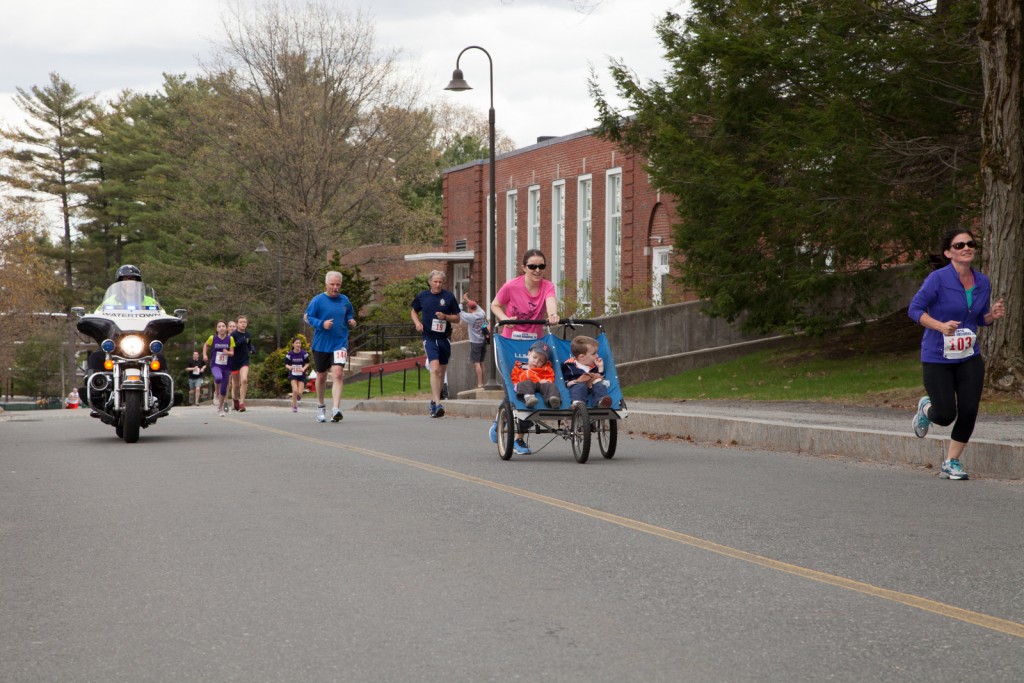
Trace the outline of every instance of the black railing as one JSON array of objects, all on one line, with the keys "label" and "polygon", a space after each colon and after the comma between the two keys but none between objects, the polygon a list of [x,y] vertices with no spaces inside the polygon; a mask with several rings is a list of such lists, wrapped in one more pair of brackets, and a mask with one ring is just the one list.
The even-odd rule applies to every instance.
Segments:
[{"label": "black railing", "polygon": [[421,333],[417,332],[414,326],[410,324],[377,324],[361,326],[352,331],[349,338],[349,351],[351,355],[361,351],[372,351],[382,353],[391,349],[396,349],[411,342],[418,350],[422,337]]}]

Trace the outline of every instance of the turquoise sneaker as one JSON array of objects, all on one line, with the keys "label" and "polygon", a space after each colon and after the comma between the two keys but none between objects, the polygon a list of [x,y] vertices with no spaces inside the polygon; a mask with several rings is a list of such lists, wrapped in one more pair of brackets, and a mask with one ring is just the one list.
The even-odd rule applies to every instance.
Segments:
[{"label": "turquoise sneaker", "polygon": [[940,471],[940,478],[954,480],[965,480],[969,478],[968,473],[963,469],[962,465],[958,459],[951,459],[943,462]]},{"label": "turquoise sneaker", "polygon": [[497,420],[494,420],[489,430],[489,437],[492,443],[496,444],[498,440],[497,431]]},{"label": "turquoise sneaker", "polygon": [[917,411],[912,422],[915,435],[919,438],[924,438],[928,431],[931,423],[925,411],[930,404],[930,400],[928,396],[924,396],[919,401]]},{"label": "turquoise sneaker", "polygon": [[527,455],[532,453],[530,449],[523,439],[518,439],[514,441],[514,450],[516,454],[521,455]]}]

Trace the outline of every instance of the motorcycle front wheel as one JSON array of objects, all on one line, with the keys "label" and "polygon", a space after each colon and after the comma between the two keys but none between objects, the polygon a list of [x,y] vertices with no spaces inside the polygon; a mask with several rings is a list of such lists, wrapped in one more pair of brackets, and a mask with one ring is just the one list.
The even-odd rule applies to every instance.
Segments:
[{"label": "motorcycle front wheel", "polygon": [[138,441],[139,437],[142,419],[142,413],[143,393],[139,391],[125,392],[125,401],[124,412],[122,420],[123,428],[123,438],[126,443],[134,443]]}]

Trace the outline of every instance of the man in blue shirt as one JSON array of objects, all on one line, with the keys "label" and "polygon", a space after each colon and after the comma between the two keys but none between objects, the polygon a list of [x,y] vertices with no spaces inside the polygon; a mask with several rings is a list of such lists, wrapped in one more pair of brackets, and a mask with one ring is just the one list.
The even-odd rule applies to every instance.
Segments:
[{"label": "man in blue shirt", "polygon": [[316,295],[307,306],[304,318],[314,329],[312,348],[313,363],[317,374],[316,389],[318,404],[316,420],[321,423],[326,422],[325,394],[328,369],[333,379],[332,394],[332,421],[337,422],[343,419],[340,403],[343,389],[343,374],[347,359],[347,348],[350,329],[356,327],[355,312],[349,299],[341,293],[342,273],[330,270],[325,276],[325,292]]},{"label": "man in blue shirt", "polygon": [[441,391],[451,352],[450,340],[451,324],[460,321],[460,309],[455,294],[443,289],[446,278],[445,272],[433,270],[428,277],[429,289],[419,293],[413,300],[410,313],[411,319],[417,330],[422,334],[424,347],[429,365],[432,398],[429,411],[430,417],[443,417],[445,413],[441,400]]}]

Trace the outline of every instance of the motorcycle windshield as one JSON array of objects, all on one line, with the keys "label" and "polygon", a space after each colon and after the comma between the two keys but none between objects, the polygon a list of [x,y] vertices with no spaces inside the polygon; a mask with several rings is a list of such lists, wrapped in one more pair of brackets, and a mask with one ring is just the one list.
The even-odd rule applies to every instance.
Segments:
[{"label": "motorcycle windshield", "polygon": [[160,306],[156,299],[153,289],[138,281],[126,280],[111,284],[107,289],[99,311],[127,310],[160,310]]}]

